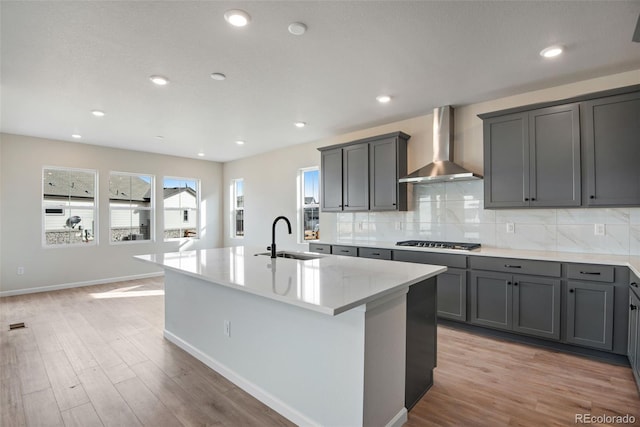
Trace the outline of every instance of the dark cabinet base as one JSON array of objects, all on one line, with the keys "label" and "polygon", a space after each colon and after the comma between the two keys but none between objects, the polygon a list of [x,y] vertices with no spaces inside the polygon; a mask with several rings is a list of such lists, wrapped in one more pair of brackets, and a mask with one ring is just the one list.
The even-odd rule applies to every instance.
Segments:
[{"label": "dark cabinet base", "polygon": [[411,286],[407,295],[406,353],[405,405],[408,410],[417,403],[433,384],[433,369],[436,365],[437,343],[437,330],[436,309],[437,303],[436,278],[431,278]]}]

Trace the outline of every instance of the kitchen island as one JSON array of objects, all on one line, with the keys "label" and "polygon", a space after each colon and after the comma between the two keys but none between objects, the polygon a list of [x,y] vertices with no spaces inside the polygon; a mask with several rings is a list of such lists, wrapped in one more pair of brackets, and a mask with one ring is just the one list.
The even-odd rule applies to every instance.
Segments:
[{"label": "kitchen island", "polygon": [[[272,258],[260,254],[259,248],[237,247],[137,256],[140,260],[156,264],[165,269],[165,337],[298,425],[357,426],[401,425],[406,421],[405,392],[407,313],[407,294],[410,287],[425,289],[432,295],[415,306],[428,305],[435,315],[435,276],[445,271],[447,267],[327,255],[309,259]],[[435,323],[417,321],[434,332],[431,338],[421,340],[435,356]]]}]

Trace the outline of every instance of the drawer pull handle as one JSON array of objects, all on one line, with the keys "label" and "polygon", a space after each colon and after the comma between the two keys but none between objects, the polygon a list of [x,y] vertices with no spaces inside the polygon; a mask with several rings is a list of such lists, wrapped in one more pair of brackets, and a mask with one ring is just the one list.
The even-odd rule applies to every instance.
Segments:
[{"label": "drawer pull handle", "polygon": [[504,267],[507,268],[522,268],[521,266],[517,265],[513,265],[505,264]]},{"label": "drawer pull handle", "polygon": [[637,306],[633,304],[630,304],[630,309],[632,310],[636,310],[637,308]]},{"label": "drawer pull handle", "polygon": [[602,273],[600,272],[594,272],[580,271],[580,274],[591,275],[599,275]]},{"label": "drawer pull handle", "polygon": [[371,254],[375,256],[380,256],[380,253],[375,252],[373,253]]},{"label": "drawer pull handle", "polygon": [[351,251],[343,249],[341,250],[340,251],[340,252],[347,253]]}]

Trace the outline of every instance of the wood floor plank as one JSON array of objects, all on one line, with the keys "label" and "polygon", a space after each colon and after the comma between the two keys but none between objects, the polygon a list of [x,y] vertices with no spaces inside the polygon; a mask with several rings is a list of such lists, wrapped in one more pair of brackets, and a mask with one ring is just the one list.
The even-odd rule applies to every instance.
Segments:
[{"label": "wood floor plank", "polygon": [[18,357],[18,370],[22,388],[22,393],[26,395],[27,394],[46,389],[50,387],[50,383],[40,354],[38,350],[22,352]]},{"label": "wood floor plank", "polygon": [[17,365],[17,359],[12,363],[8,363],[0,365],[0,426],[13,427],[21,427],[26,425],[22,396],[22,390]]},{"label": "wood floor plank", "polygon": [[78,374],[78,376],[98,415],[105,425],[115,427],[128,426],[132,427],[142,425],[99,366],[85,370]]},{"label": "wood floor plank", "polygon": [[117,389],[138,418],[144,425],[158,427],[172,427],[183,426],[180,422],[152,392],[136,377],[121,382],[115,385]]},{"label": "wood floor plank", "polygon": [[27,427],[45,426],[50,427],[63,427],[64,425],[60,412],[55,399],[54,394],[50,387],[43,390],[37,391],[23,396],[23,400],[26,422]]},{"label": "wood floor plank", "polygon": [[54,394],[61,412],[89,402],[89,399],[83,388],[64,351],[60,351],[47,353],[43,355],[43,362]]},{"label": "wood floor plank", "polygon": [[62,416],[65,426],[66,427],[102,427],[104,426],[91,403],[86,403],[86,404],[78,406],[62,412]]}]

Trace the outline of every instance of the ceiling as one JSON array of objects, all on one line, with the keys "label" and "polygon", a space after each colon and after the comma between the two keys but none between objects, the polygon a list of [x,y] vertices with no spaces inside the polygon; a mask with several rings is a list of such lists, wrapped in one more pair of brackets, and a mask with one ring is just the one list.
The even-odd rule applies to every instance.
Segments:
[{"label": "ceiling", "polygon": [[[343,133],[430,113],[434,107],[449,104],[457,106],[618,72],[640,69],[640,44],[631,41],[640,9],[640,1],[176,1],[4,1],[0,1],[1,25],[1,132],[72,141],[74,132],[83,136],[78,142],[189,157],[228,161],[296,144],[315,141]],[[237,8],[247,11],[252,18],[248,27],[234,28],[223,19],[224,11]],[[564,55],[547,61],[538,54],[542,48],[558,43],[566,46]],[[289,23],[302,21],[309,27],[305,35],[295,36],[286,31]],[[149,75],[167,76],[171,82],[162,88],[150,83]],[[387,104],[376,103],[376,95],[390,94],[393,100]],[[216,82],[209,76],[214,72],[224,73],[228,79]],[[104,118],[93,117],[90,112],[95,109],[106,111]],[[309,123],[304,129],[294,127],[296,120]],[[242,147],[235,144],[236,140],[247,141]]]}]

